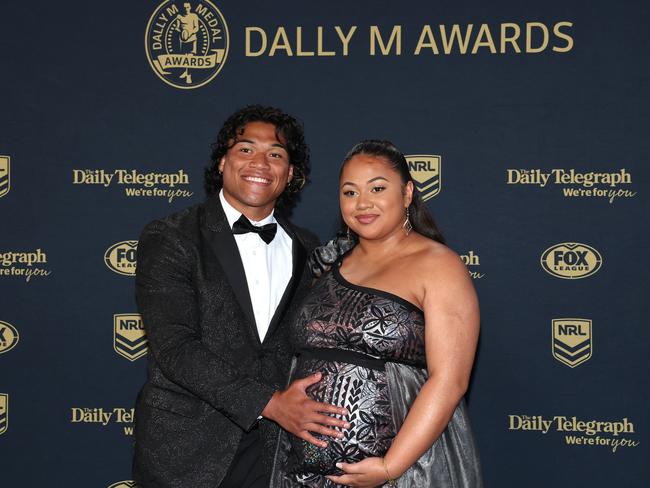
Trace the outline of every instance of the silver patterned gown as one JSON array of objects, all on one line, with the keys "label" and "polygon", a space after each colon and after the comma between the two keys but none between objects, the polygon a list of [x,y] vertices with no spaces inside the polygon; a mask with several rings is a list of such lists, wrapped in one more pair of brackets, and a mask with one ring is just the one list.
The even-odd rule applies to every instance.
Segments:
[{"label": "silver patterned gown", "polygon": [[[345,418],[352,428],[343,430],[343,439],[327,438],[328,448],[319,448],[284,432],[279,440],[271,486],[285,488],[304,486],[326,488],[337,486],[323,476],[330,474],[343,474],[334,466],[338,462],[353,463],[372,456],[383,456],[389,448],[419,390],[427,378],[424,345],[424,314],[417,306],[391,293],[350,284],[339,272],[340,259],[330,271],[318,280],[302,304],[298,317],[292,326],[292,342],[298,353],[292,368],[291,379],[301,378],[318,371],[323,373],[322,380],[308,389],[307,393],[313,400],[345,407],[350,414]],[[436,442],[398,481],[398,487],[482,488],[479,462],[467,417],[465,403],[461,400],[447,428]]]}]

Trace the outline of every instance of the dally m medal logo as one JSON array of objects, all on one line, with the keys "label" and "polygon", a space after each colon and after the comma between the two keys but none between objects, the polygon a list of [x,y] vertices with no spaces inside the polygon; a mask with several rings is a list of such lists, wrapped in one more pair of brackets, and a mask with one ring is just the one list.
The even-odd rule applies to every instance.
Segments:
[{"label": "dally m medal logo", "polygon": [[139,314],[114,314],[114,338],[113,345],[116,352],[130,361],[134,361],[147,354],[148,350],[148,343],[142,319]]},{"label": "dally m medal logo", "polygon": [[145,35],[145,50],[150,65],[158,77],[171,86],[182,89],[191,89],[200,87],[210,82],[221,70],[226,60],[229,46],[229,35],[227,25],[223,16],[217,7],[208,0],[195,1],[173,2],[168,0],[161,3],[152,14],[147,25]]},{"label": "dally m medal logo", "polygon": [[592,355],[592,321],[588,319],[572,318],[552,319],[552,353],[554,358],[569,367],[573,368],[587,361]]},{"label": "dally m medal logo", "polygon": [[109,269],[119,274],[129,276],[135,276],[137,261],[137,249],[138,241],[121,241],[109,247],[105,253],[104,258],[105,263]]},{"label": "dally m medal logo", "polygon": [[540,260],[542,268],[550,274],[556,277],[564,279],[577,279],[589,277],[597,272],[602,266],[602,257],[598,251],[592,247],[581,243],[569,243],[567,242],[554,245],[545,250],[542,255]]},{"label": "dally m medal logo", "polygon": [[9,394],[0,393],[0,435],[4,434],[8,428],[8,419],[9,399]]},{"label": "dally m medal logo", "polygon": [[10,157],[0,155],[0,197],[4,196],[9,192],[10,188]]},{"label": "dally m medal logo", "polygon": [[417,189],[420,193],[423,201],[427,201],[437,195],[441,189],[441,156],[437,155],[409,155],[404,157],[406,158],[411,176],[415,180]]},{"label": "dally m medal logo", "polygon": [[110,485],[108,488],[137,488],[135,481],[129,480],[123,480],[125,481],[120,481]]},{"label": "dally m medal logo", "polygon": [[15,347],[19,340],[19,335],[17,329],[10,324],[6,322],[0,320],[0,354],[5,353],[9,351]]}]

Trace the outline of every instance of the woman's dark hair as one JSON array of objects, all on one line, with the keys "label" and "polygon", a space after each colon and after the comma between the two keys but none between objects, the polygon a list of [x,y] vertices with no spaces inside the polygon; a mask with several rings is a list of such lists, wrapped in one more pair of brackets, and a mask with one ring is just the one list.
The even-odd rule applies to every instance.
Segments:
[{"label": "woman's dark hair", "polygon": [[[356,155],[363,154],[380,158],[384,160],[388,166],[399,174],[404,185],[409,181],[413,183],[414,188],[412,201],[409,207],[409,217],[413,230],[437,242],[444,243],[444,238],[438,229],[433,218],[426,208],[414,181],[410,174],[407,161],[403,154],[390,141],[382,140],[364,140],[354,146],[347,154],[342,164],[339,176],[341,175],[346,164]],[[342,221],[342,227],[340,233],[347,233],[347,227]]]},{"label": "woman's dark hair", "polygon": [[252,122],[265,122],[274,125],[276,130],[276,136],[284,142],[289,156],[289,161],[293,168],[293,178],[278,200],[277,206],[286,209],[291,209],[296,202],[299,192],[308,181],[310,169],[310,163],[309,151],[304,139],[303,125],[295,119],[277,108],[258,105],[249,105],[232,114],[224,123],[217,136],[217,140],[212,144],[211,165],[204,170],[204,187],[207,195],[210,196],[219,192],[223,185],[223,178],[219,171],[219,164],[221,159],[234,144],[238,135],[243,133],[245,125]]}]

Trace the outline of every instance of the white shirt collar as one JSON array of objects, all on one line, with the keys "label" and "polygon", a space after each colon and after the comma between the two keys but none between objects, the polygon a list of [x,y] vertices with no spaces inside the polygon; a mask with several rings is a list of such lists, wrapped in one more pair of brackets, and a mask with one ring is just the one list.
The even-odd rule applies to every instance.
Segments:
[{"label": "white shirt collar", "polygon": [[[232,228],[234,224],[240,217],[243,214],[237,210],[231,205],[226,200],[223,193],[223,189],[221,189],[219,193],[219,198],[230,227]],[[275,223],[276,221],[274,217],[274,210],[272,210],[270,214],[266,217],[260,221],[251,220],[251,223],[256,226],[264,225],[270,223]]]}]

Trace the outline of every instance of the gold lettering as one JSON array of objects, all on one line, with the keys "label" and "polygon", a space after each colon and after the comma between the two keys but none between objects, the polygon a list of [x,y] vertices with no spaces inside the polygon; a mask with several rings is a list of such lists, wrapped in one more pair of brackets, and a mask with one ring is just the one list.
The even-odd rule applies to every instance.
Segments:
[{"label": "gold lettering", "polygon": [[[539,22],[530,22],[526,24],[526,53],[538,53],[544,51],[548,45],[549,38],[549,34],[548,29],[545,25]],[[537,47],[532,47],[532,34],[533,28],[537,28],[542,30],[543,36],[543,41],[541,45]]]},{"label": "gold lettering", "polygon": [[343,32],[339,26],[335,26],[335,29],[343,45],[343,56],[348,56],[348,47],[350,42],[353,35],[357,31],[357,26],[352,26],[346,36]]},{"label": "gold lettering", "polygon": [[[480,47],[489,47],[491,53],[496,55],[496,48],[492,37],[489,28],[488,24],[481,24],[480,29],[471,52],[471,54],[476,54]],[[485,36],[485,40],[481,39]]]},{"label": "gold lettering", "polygon": [[281,50],[285,50],[288,56],[293,56],[293,52],[286,33],[284,27],[280,26],[277,31],[269,52],[270,57],[274,56],[276,51]]},{"label": "gold lettering", "polygon": [[387,46],[383,41],[378,26],[371,26],[371,30],[370,55],[375,55],[376,51],[375,44],[378,44],[383,56],[384,55],[388,55],[394,42],[396,46],[395,55],[401,55],[401,25],[397,25],[393,27]]},{"label": "gold lettering", "polygon": [[553,31],[556,36],[566,41],[566,47],[561,47],[555,46],[551,49],[556,52],[566,52],[570,51],[573,47],[574,43],[573,38],[569,35],[565,33],[560,30],[561,27],[572,27],[574,23],[570,22],[564,21],[555,24]]},{"label": "gold lettering", "polygon": [[[245,53],[246,57],[256,57],[261,55],[265,52],[267,45],[267,37],[265,32],[262,28],[256,27],[246,27],[245,31],[246,37],[246,43],[245,41],[246,48]],[[256,32],[260,34],[261,43],[261,47],[256,51],[251,50],[251,32]]]},{"label": "gold lettering", "polygon": [[296,50],[296,55],[299,56],[314,56],[314,51],[303,51],[302,48],[302,27],[297,25],[296,30],[296,43],[297,41]]},{"label": "gold lettering", "polygon": [[473,27],[473,24],[468,24],[465,33],[465,38],[461,38],[460,27],[458,24],[454,24],[449,38],[447,37],[445,24],[439,26],[443,44],[443,49],[446,54],[450,54],[453,48],[456,39],[458,39],[459,50],[461,54],[466,54]]},{"label": "gold lettering", "polygon": [[336,53],[333,51],[325,51],[323,48],[323,27],[318,25],[317,30],[317,50],[318,56],[335,56]]},{"label": "gold lettering", "polygon": [[[518,24],[512,23],[502,23],[501,26],[500,53],[506,53],[506,44],[511,43],[516,53],[521,53],[521,50],[516,40],[520,37],[521,30]],[[512,29],[514,31],[512,36],[508,36],[507,31],[508,29]]]},{"label": "gold lettering", "polygon": [[425,25],[421,33],[415,50],[413,55],[419,55],[423,48],[430,48],[435,55],[440,54],[434,38],[432,30],[430,25]]}]

